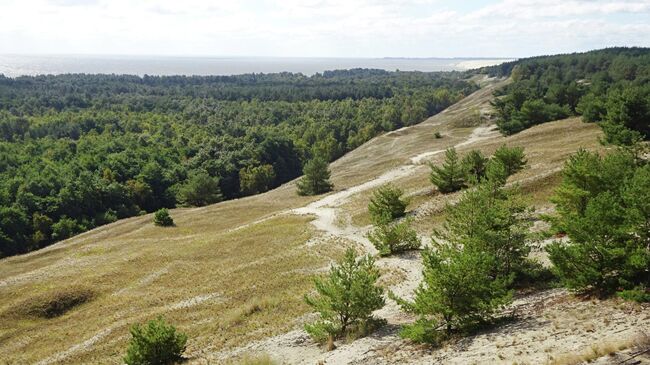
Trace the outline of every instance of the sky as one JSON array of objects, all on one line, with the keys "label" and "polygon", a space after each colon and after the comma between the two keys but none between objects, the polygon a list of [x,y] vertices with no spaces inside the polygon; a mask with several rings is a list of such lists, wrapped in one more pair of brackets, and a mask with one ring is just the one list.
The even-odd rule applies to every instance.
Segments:
[{"label": "sky", "polygon": [[472,1],[414,0],[106,0],[0,0],[0,54],[52,54],[206,56],[347,57],[517,57],[591,50],[611,46],[650,46],[650,0],[609,1],[589,0],[476,0]]}]

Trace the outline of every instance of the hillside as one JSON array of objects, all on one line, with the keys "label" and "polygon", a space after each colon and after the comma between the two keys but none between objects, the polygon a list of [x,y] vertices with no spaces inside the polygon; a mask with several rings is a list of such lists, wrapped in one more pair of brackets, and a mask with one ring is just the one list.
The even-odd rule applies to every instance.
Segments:
[{"label": "hillside", "polygon": [[[597,141],[602,134],[598,126],[572,118],[535,126],[509,137],[502,137],[490,123],[490,102],[493,92],[508,82],[486,78],[481,89],[424,122],[378,136],[330,164],[335,191],[320,197],[299,197],[293,181],[265,193],[198,208],[171,209],[176,226],[167,228],[154,227],[149,215],[119,220],[32,253],[0,260],[0,358],[10,363],[119,363],[129,337],[129,326],[161,315],[190,336],[186,355],[191,363],[222,363],[247,354],[266,353],[279,362],[294,363],[463,363],[576,363],[585,359],[632,348],[650,326],[650,308],[614,300],[592,302],[573,297],[560,288],[523,295],[508,308],[517,316],[511,323],[436,350],[410,345],[397,337],[397,326],[412,319],[391,302],[377,314],[387,319],[388,325],[377,333],[326,352],[310,341],[300,326],[311,315],[302,297],[311,290],[312,275],[325,272],[349,245],[372,253],[374,249],[363,235],[368,230],[367,203],[370,191],[388,180],[401,187],[413,198],[409,210],[421,235],[426,236],[441,222],[444,205],[455,200],[459,194],[440,196],[428,181],[428,161],[441,162],[444,149],[454,145],[460,153],[476,148],[489,154],[502,144],[525,147],[529,167],[510,178],[509,183],[519,183],[538,214],[553,208],[547,200],[560,179],[560,171],[566,158],[581,147],[591,150],[604,149]],[[386,287],[408,297],[419,281],[421,259],[415,253],[378,260]],[[434,139],[434,132],[441,132],[442,138]]]}]

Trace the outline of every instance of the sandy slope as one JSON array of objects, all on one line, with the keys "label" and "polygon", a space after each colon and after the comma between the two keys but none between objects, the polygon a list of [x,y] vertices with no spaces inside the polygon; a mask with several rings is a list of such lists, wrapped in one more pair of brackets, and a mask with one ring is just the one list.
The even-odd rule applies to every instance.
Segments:
[{"label": "sandy slope", "polygon": [[[0,358],[11,363],[118,363],[126,345],[129,325],[162,314],[190,336],[187,355],[192,363],[218,363],[249,352],[264,352],[285,363],[383,363],[476,363],[520,362],[538,363],[548,356],[576,350],[613,336],[629,338],[639,328],[648,327],[648,308],[635,308],[615,302],[592,304],[569,297],[564,291],[553,291],[519,299],[513,306],[523,313],[516,322],[444,349],[432,350],[413,346],[397,338],[398,325],[413,319],[401,313],[392,301],[375,314],[388,320],[389,325],[370,336],[347,344],[339,342],[337,350],[325,354],[300,328],[310,318],[301,296],[311,288],[311,275],[324,272],[346,246],[353,245],[370,253],[376,252],[365,237],[368,227],[364,221],[368,196],[375,188],[388,181],[398,184],[414,199],[410,213],[424,238],[444,206],[459,196],[438,196],[428,182],[426,161],[441,162],[446,148],[456,146],[461,154],[476,147],[488,155],[502,143],[525,146],[530,167],[515,176],[532,200],[546,202],[564,160],[579,147],[597,149],[598,128],[574,119],[542,125],[508,138],[500,137],[490,126],[466,127],[477,111],[488,114],[492,92],[505,82],[485,79],[484,87],[441,113],[417,125],[378,136],[330,165],[335,191],[322,197],[298,197],[293,182],[259,195],[200,208],[172,210],[177,227],[161,229],[152,226],[150,216],[129,218],[91,231],[28,255],[0,260],[0,340]],[[71,282],[94,288],[97,298],[61,317],[49,320],[16,318],[5,314],[37,295],[68,287]],[[386,285],[398,294],[409,297],[422,275],[419,254],[413,253],[378,260]],[[603,321],[589,326],[584,312]],[[440,132],[444,138],[433,139],[434,132]],[[249,314],[243,309],[260,307]]]}]

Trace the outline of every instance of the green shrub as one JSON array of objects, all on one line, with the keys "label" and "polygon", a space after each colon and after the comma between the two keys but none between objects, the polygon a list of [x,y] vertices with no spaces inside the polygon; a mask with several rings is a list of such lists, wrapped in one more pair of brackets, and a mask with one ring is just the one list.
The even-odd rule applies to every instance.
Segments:
[{"label": "green shrub", "polygon": [[442,138],[442,134],[440,132],[436,132],[435,131],[434,136],[436,139],[440,139]]},{"label": "green shrub", "polygon": [[465,331],[489,320],[494,313],[511,300],[511,291],[508,290],[509,278],[495,278],[491,274],[495,259],[486,253],[448,243],[441,244],[434,242],[435,248],[428,248],[423,251],[423,281],[416,290],[414,300],[409,301],[393,296],[405,311],[418,315],[419,319],[416,323],[405,327],[401,335],[415,341],[429,342],[439,337],[435,332],[443,328],[447,335],[455,331]]},{"label": "green shrub", "polygon": [[160,209],[154,213],[154,216],[153,221],[156,226],[161,226],[165,227],[169,226],[173,226],[174,224],[173,220],[169,213],[168,209],[164,208]]},{"label": "green shrub", "polygon": [[617,290],[647,285],[650,281],[650,252],[647,243],[650,239],[648,224],[650,220],[650,201],[647,196],[650,189],[650,166],[646,162],[637,160],[633,154],[625,150],[617,150],[603,158],[597,154],[581,150],[566,162],[563,172],[563,179],[552,200],[556,205],[557,214],[551,218],[554,229],[565,232],[570,240],[566,242],[556,242],[546,247],[555,273],[566,287],[579,292],[589,292],[604,296],[612,294]]},{"label": "green shrub", "polygon": [[523,147],[515,147],[509,148],[504,144],[497,149],[494,154],[493,158],[501,162],[505,168],[507,176],[510,176],[519,171],[527,164],[527,160],[526,160]]},{"label": "green shrub", "polygon": [[365,325],[372,319],[372,312],[383,307],[385,303],[383,297],[383,289],[375,284],[379,276],[379,272],[375,265],[374,260],[370,255],[358,258],[353,249],[348,249],[342,261],[332,268],[326,279],[318,278],[314,280],[315,288],[318,294],[314,296],[305,295],[305,301],[320,314],[320,319],[314,323],[305,325],[305,329],[313,339],[319,342],[324,342],[329,339],[348,334],[356,327]]},{"label": "green shrub", "polygon": [[200,172],[191,176],[180,188],[177,195],[178,200],[182,205],[197,206],[203,206],[216,203],[222,200],[222,197],[218,179],[212,177],[208,174],[204,172]]},{"label": "green shrub", "polygon": [[240,189],[243,194],[251,195],[267,191],[273,184],[276,178],[276,176],[272,165],[266,164],[259,166],[250,166],[241,169],[239,173],[240,183]]},{"label": "green shrub", "polygon": [[124,362],[129,365],[138,365],[169,364],[181,360],[186,347],[187,337],[184,333],[177,332],[175,327],[166,323],[162,317],[158,317],[157,319],[149,321],[144,327],[136,324],[130,330],[132,337],[128,347]]},{"label": "green shrub", "polygon": [[368,208],[371,219],[375,224],[380,224],[387,223],[395,219],[405,215],[405,210],[408,204],[407,200],[402,198],[403,192],[400,188],[396,187],[391,184],[386,184],[376,190],[370,200]]},{"label": "green shrub", "polygon": [[640,303],[645,303],[650,302],[650,290],[641,287],[637,287],[637,288],[629,290],[624,290],[617,293],[617,297],[618,296],[623,299],[628,301],[632,301]]},{"label": "green shrub", "polygon": [[421,242],[415,230],[411,228],[411,219],[405,219],[400,222],[382,224],[376,227],[373,231],[369,232],[367,237],[376,248],[381,256],[386,256],[405,251],[419,249],[421,245]]},{"label": "green shrub", "polygon": [[86,228],[81,225],[75,220],[67,217],[63,217],[57,222],[52,225],[52,238],[55,240],[62,240],[71,237],[76,234],[83,231]]},{"label": "green shrub", "polygon": [[446,150],[445,155],[446,159],[442,166],[438,166],[430,165],[431,169],[430,180],[438,189],[442,193],[449,193],[454,192],[466,187],[465,178],[466,174],[456,152],[455,148],[452,147]]},{"label": "green shrub", "polygon": [[297,182],[298,194],[301,195],[318,195],[332,190],[333,186],[330,181],[330,172],[328,166],[327,161],[321,157],[318,156],[307,162],[303,170],[304,176]]},{"label": "green shrub", "polygon": [[461,163],[466,174],[466,181],[470,182],[477,183],[484,179],[486,172],[486,170],[489,159],[485,157],[481,151],[477,150],[471,150],[468,154],[464,156]]}]

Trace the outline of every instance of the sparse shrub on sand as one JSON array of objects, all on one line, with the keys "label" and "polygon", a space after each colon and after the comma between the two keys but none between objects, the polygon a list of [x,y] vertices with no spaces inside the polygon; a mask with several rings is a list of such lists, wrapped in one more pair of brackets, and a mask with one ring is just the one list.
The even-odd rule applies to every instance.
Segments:
[{"label": "sparse shrub on sand", "polygon": [[183,333],[177,332],[176,328],[172,325],[167,324],[162,317],[150,321],[145,325],[135,324],[130,330],[132,337],[124,361],[127,365],[139,365],[170,364],[182,359],[182,354],[185,350],[187,341],[187,336]]}]

